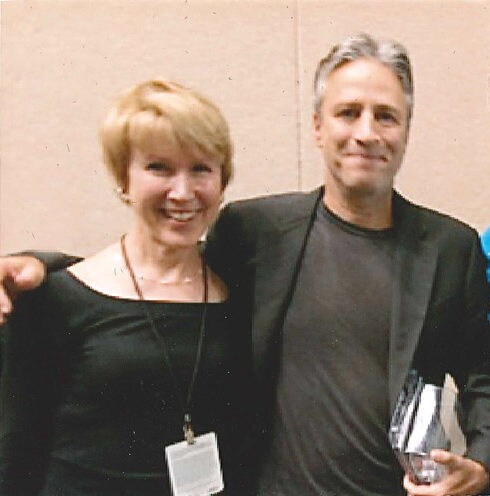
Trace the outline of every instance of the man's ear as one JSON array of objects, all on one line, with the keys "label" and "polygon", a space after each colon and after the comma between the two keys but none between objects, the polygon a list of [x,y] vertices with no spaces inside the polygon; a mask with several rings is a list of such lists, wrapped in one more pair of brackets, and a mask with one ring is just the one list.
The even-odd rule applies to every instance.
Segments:
[{"label": "man's ear", "polygon": [[316,145],[320,148],[324,147],[323,146],[321,128],[322,128],[321,115],[316,112],[314,112],[312,116],[313,135]]},{"label": "man's ear", "polygon": [[405,135],[405,148],[408,144],[410,132],[410,123],[408,123]]}]

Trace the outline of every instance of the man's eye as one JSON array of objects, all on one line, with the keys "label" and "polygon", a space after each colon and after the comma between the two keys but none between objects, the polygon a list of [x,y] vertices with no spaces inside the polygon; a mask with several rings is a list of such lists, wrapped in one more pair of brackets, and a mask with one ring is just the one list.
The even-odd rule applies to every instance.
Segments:
[{"label": "man's eye", "polygon": [[337,115],[340,117],[348,119],[353,119],[357,117],[358,113],[357,109],[351,108],[340,109]]},{"label": "man's eye", "polygon": [[382,111],[384,112],[379,112],[377,115],[377,119],[382,122],[391,123],[395,123],[398,121],[396,117],[393,113],[389,112],[386,112]]}]

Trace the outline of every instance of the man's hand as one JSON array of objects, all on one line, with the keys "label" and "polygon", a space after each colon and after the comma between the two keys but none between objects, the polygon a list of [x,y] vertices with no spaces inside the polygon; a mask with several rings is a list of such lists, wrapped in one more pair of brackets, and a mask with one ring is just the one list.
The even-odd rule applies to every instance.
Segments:
[{"label": "man's hand", "polygon": [[0,258],[0,325],[4,323],[8,314],[12,312],[12,300],[18,292],[34,289],[41,284],[45,277],[45,267],[40,261],[33,257],[25,256],[11,256]]},{"label": "man's hand", "polygon": [[472,496],[477,494],[489,485],[489,473],[483,465],[467,458],[442,450],[433,450],[430,457],[435,461],[445,466],[447,470],[447,475],[439,482],[428,485],[418,485],[411,482],[407,474],[404,479],[404,486],[409,496]]}]

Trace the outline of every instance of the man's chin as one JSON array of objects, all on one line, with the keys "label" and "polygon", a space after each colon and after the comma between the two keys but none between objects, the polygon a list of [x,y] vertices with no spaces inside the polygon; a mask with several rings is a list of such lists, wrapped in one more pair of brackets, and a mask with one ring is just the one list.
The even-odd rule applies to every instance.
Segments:
[{"label": "man's chin", "polygon": [[375,196],[375,197],[379,196],[390,195],[393,187],[392,183],[387,181],[382,183],[378,181],[375,182],[366,180],[362,180],[353,182],[345,188],[353,195],[369,197]]}]

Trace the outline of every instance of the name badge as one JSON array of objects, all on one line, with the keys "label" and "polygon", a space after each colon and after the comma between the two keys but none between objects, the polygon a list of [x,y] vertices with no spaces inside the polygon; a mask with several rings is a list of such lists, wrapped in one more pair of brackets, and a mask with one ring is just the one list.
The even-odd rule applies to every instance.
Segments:
[{"label": "name badge", "polygon": [[171,485],[174,496],[203,496],[215,494],[223,490],[224,486],[219,455],[216,435],[213,431],[206,434],[195,437],[192,444],[184,441],[167,446],[165,450]]}]

